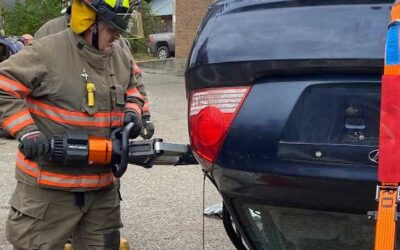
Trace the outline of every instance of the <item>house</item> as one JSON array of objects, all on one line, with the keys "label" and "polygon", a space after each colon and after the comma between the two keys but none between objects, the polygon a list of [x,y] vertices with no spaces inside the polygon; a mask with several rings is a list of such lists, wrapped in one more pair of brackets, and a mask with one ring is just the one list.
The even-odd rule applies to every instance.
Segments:
[{"label": "house", "polygon": [[0,0],[0,8],[8,6],[7,7],[14,5],[13,4],[17,1],[13,0]]}]

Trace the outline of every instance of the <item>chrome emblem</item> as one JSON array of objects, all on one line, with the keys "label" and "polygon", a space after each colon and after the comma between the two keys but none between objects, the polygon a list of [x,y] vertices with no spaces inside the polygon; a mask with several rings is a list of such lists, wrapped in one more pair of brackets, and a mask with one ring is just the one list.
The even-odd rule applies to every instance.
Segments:
[{"label": "chrome emblem", "polygon": [[373,151],[369,152],[368,157],[369,160],[374,163],[379,163],[379,149],[374,149],[376,150],[371,150]]}]

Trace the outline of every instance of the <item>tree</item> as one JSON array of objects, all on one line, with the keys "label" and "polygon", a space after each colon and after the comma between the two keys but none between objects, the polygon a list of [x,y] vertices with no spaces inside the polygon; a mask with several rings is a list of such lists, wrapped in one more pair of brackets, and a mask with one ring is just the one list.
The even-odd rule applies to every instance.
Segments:
[{"label": "tree", "polygon": [[130,40],[131,42],[131,47],[133,52],[136,53],[146,53],[147,51],[147,46],[146,42],[148,35],[154,33],[158,33],[162,30],[163,24],[163,20],[158,16],[153,15],[151,11],[151,6],[148,0],[143,0],[141,5],[141,9],[140,11],[142,15],[143,28],[144,34],[144,38]]},{"label": "tree", "polygon": [[4,28],[7,35],[14,35],[18,36],[26,33],[33,34],[37,31],[37,29],[47,21],[55,17],[59,16],[61,11],[62,7],[59,0],[17,0],[13,6],[8,7],[4,7],[2,14],[4,21]]},{"label": "tree", "polygon": [[141,11],[143,18],[144,36],[146,37],[150,34],[155,33],[160,33],[163,27],[163,20],[158,16],[153,15],[151,11],[151,4],[147,1],[149,0],[144,0],[141,7]]}]

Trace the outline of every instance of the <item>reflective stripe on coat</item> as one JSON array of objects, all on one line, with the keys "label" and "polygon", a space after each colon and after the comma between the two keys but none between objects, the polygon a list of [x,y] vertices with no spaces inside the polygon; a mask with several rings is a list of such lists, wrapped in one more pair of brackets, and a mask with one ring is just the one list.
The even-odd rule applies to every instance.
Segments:
[{"label": "reflective stripe on coat", "polygon": [[16,167],[23,172],[37,179],[38,184],[48,186],[52,186],[64,188],[100,188],[105,187],[110,185],[114,182],[115,178],[111,172],[103,174],[85,175],[76,175],[58,174],[42,170],[41,170],[36,162],[26,159],[24,155],[19,151],[17,151]]}]

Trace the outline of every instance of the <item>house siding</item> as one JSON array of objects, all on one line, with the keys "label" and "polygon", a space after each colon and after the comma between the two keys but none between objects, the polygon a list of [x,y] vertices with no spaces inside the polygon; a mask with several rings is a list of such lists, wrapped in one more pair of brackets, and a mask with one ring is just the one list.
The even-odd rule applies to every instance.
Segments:
[{"label": "house siding", "polygon": [[206,12],[208,5],[214,1],[212,0],[176,0],[175,11],[176,16],[175,33],[175,58],[186,58],[189,54],[197,29],[200,23]]}]

